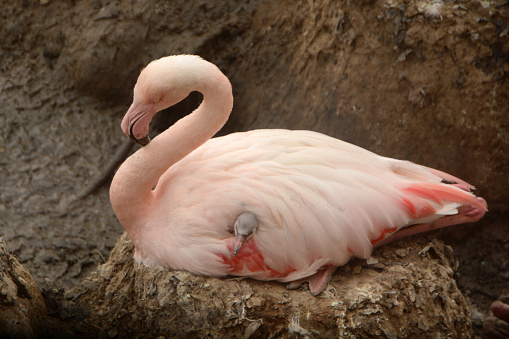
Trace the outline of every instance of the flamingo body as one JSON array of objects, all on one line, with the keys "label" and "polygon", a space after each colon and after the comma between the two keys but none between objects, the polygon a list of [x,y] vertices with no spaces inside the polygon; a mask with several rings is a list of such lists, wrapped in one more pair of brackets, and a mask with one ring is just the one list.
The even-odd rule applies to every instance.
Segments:
[{"label": "flamingo body", "polygon": [[[136,140],[146,135],[151,117],[156,112],[179,101],[194,89],[204,93],[204,101],[198,109],[142,148],[123,164],[112,182],[111,199],[114,210],[129,234],[136,248],[135,260],[146,264],[186,270],[196,274],[211,276],[240,275],[262,280],[294,281],[314,274],[325,267],[344,265],[353,256],[364,258],[369,256],[374,245],[402,228],[456,214],[460,206],[473,206],[485,212],[487,206],[468,191],[472,186],[450,175],[405,161],[383,157],[351,144],[315,132],[280,130],[255,130],[209,139],[225,122],[231,110],[231,87],[222,73],[210,63],[193,56],[166,57],[151,64],[141,74],[135,89],[134,101],[122,124],[125,133]],[[237,216],[245,212],[253,213],[259,222],[256,230],[235,255],[233,229]],[[173,84],[167,84],[160,79],[169,67]],[[169,99],[159,94],[173,91]],[[147,84],[153,82],[161,84],[155,89]],[[455,181],[454,186],[443,181]],[[195,77],[191,82],[185,75]]]}]

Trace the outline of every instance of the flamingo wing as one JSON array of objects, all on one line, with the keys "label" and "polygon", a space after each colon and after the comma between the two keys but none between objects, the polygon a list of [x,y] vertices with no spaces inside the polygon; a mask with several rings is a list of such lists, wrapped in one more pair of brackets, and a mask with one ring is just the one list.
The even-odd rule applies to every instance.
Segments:
[{"label": "flamingo wing", "polygon": [[[453,186],[442,184],[442,178],[426,168],[409,162],[382,157],[354,145],[310,131],[256,130],[212,139],[170,168],[161,178],[154,192],[157,197],[159,212],[151,214],[159,217],[157,237],[166,239],[161,245],[154,239],[155,248],[160,248],[154,260],[165,265],[207,275],[237,274],[267,280],[290,281],[311,275],[322,267],[343,265],[353,256],[366,258],[370,255],[374,243],[405,226],[451,213],[460,205],[477,203],[473,195]],[[237,255],[233,257],[230,239],[235,218],[246,210],[257,216],[259,225],[255,235],[245,243]]]}]

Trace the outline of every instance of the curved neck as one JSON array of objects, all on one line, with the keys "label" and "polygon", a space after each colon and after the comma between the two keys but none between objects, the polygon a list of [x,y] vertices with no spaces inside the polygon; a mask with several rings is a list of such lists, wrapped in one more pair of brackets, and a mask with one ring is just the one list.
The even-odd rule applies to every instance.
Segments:
[{"label": "curved neck", "polygon": [[189,92],[196,90],[203,94],[203,102],[195,111],[178,121],[164,132],[157,136],[146,146],[139,150],[125,161],[115,175],[110,188],[110,198],[114,210],[119,220],[126,230],[136,226],[137,221],[144,217],[143,213],[149,213],[154,198],[152,192],[160,177],[165,172],[173,165],[211,138],[227,121],[233,106],[233,99],[231,85],[225,75],[221,73],[217,67],[213,66],[206,69],[207,77],[201,77],[200,83],[190,84]]}]

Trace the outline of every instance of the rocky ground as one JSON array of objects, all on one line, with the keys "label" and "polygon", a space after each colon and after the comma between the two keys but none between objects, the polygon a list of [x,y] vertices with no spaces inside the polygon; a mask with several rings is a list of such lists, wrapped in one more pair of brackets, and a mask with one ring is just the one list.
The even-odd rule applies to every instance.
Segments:
[{"label": "rocky ground", "polygon": [[[232,81],[235,99],[234,113],[222,133],[259,128],[311,129],[334,136],[387,156],[406,159],[450,172],[474,184],[489,203],[490,213],[479,223],[443,231],[438,235],[453,246],[459,265],[455,279],[470,303],[473,322],[479,325],[493,299],[509,291],[509,183],[507,176],[509,165],[508,65],[509,6],[503,1],[362,1],[338,3],[334,1],[192,1],[155,2],[119,1],[8,0],[0,4],[0,147],[0,230],[9,248],[42,286],[46,279],[66,289],[77,285],[105,260],[123,230],[109,205],[108,182],[89,194],[83,195],[125,141],[118,124],[130,103],[133,84],[141,67],[154,58],[175,53],[196,53],[217,64]],[[196,95],[160,117],[153,127],[160,130],[196,107],[200,98]]]}]

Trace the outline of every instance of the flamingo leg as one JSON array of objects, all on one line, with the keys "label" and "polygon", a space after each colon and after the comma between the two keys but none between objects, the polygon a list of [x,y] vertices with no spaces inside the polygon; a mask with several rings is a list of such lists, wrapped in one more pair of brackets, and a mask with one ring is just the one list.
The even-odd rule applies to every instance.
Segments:
[{"label": "flamingo leg", "polygon": [[[445,216],[431,223],[412,225],[402,229],[390,236],[375,244],[374,247],[378,247],[405,237],[454,225],[465,223],[470,223],[478,221],[484,216],[486,212],[475,207],[467,206],[458,207],[458,214],[455,215]],[[486,202],[483,198],[477,197],[476,199],[484,205],[487,206]]]},{"label": "flamingo leg", "polygon": [[315,296],[319,294],[324,290],[331,278],[337,267],[338,266],[327,266],[326,268],[318,271],[314,274],[308,277],[290,282],[287,286],[287,289],[296,289],[300,287],[304,282],[308,282],[309,289],[311,293]]}]

